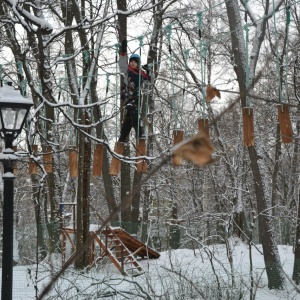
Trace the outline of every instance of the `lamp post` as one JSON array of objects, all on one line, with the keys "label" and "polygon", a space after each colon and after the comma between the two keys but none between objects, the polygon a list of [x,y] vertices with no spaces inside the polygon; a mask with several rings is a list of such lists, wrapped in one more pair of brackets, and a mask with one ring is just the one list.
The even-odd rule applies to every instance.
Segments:
[{"label": "lamp post", "polygon": [[2,263],[2,281],[1,300],[12,300],[13,268],[13,210],[14,206],[13,202],[14,198],[14,183],[13,164],[16,158],[12,149],[13,141],[20,133],[22,129],[30,108],[34,103],[30,100],[26,99],[9,84],[1,88],[0,89],[0,136],[5,142],[5,148],[2,154],[0,154],[0,159],[3,165],[4,173],[2,177],[4,182],[3,203],[3,240]]}]

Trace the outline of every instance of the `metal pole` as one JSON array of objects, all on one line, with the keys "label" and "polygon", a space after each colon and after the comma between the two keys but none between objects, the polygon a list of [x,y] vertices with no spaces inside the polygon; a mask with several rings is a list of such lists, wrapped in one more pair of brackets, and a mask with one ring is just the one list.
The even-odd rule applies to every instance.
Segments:
[{"label": "metal pole", "polygon": [[[13,161],[8,159],[2,161],[4,169],[3,182],[4,180],[4,191],[3,214],[3,240],[2,263],[2,283],[1,300],[12,300],[13,269],[13,212],[14,204],[13,206],[14,194],[14,178],[16,178],[9,173],[13,173]],[[8,138],[5,142],[5,149],[12,148],[12,139]]]}]

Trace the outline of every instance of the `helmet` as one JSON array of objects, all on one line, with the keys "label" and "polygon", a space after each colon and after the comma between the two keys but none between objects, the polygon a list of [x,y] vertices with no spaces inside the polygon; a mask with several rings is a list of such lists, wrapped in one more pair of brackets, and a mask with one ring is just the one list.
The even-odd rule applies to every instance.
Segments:
[{"label": "helmet", "polygon": [[129,61],[132,60],[134,60],[138,62],[139,64],[140,60],[140,56],[139,55],[134,53],[135,54],[131,54],[130,58],[129,56]]}]

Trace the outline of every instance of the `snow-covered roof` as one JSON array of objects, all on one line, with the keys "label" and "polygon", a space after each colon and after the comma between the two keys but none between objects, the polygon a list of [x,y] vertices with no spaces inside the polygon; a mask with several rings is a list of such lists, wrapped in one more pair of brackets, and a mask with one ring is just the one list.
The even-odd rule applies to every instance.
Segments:
[{"label": "snow-covered roof", "polygon": [[0,88],[0,102],[5,103],[11,103],[24,104],[33,105],[33,101],[30,99],[24,97],[16,90],[11,86],[6,85]]}]

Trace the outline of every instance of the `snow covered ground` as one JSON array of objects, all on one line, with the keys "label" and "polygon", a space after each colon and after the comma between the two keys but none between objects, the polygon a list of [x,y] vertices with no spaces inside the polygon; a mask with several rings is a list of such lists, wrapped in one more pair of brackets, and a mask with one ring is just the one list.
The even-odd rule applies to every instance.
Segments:
[{"label": "snow covered ground", "polygon": [[[162,252],[160,258],[156,260],[146,260],[140,261],[145,273],[135,277],[123,277],[107,258],[101,264],[87,272],[79,273],[70,268],[54,286],[53,290],[44,299],[139,299],[160,299],[164,300],[173,299],[226,299],[230,300],[241,299],[250,299],[249,293],[250,285],[250,267],[248,246],[239,241],[234,241],[233,250],[233,261],[234,277],[232,277],[231,268],[227,257],[225,245],[213,245],[201,250],[180,249]],[[252,247],[253,266],[255,282],[254,291],[256,300],[271,300],[300,299],[300,293],[290,279],[292,275],[294,257],[291,246],[279,246],[280,255],[283,269],[286,274],[285,289],[282,291],[268,290],[266,273],[264,269],[263,257],[258,250]],[[13,299],[24,300],[35,298],[37,286],[38,294],[51,279],[50,273],[51,269],[49,262],[45,261],[39,265],[36,279],[36,265],[14,267]],[[53,272],[59,268],[61,264],[58,258],[54,264]],[[261,244],[256,247],[261,251]]]}]

